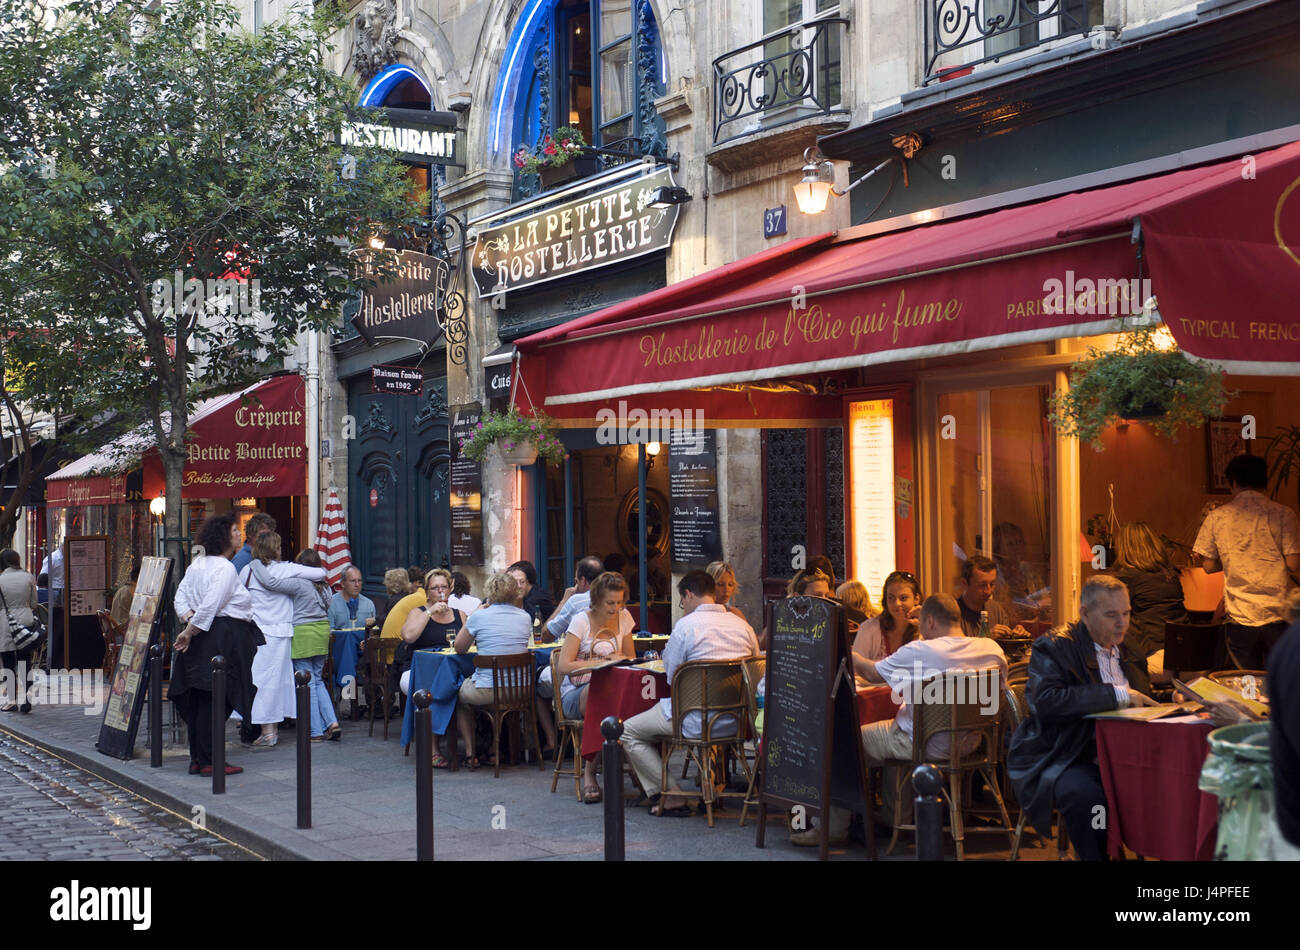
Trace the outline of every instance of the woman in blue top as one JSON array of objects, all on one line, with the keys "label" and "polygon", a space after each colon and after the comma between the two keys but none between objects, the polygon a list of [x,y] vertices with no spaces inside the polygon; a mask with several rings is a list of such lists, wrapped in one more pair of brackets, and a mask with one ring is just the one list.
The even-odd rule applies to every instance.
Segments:
[{"label": "woman in blue top", "polygon": [[[532,628],[532,618],[522,607],[522,592],[516,580],[508,574],[499,573],[492,576],[485,585],[486,604],[469,616],[453,644],[457,653],[465,654],[476,642],[479,654],[485,656],[518,654],[526,652]],[[458,731],[465,746],[464,764],[472,770],[480,766],[475,752],[473,728],[473,707],[490,705],[493,700],[491,668],[478,668],[461,684],[456,711]]]}]

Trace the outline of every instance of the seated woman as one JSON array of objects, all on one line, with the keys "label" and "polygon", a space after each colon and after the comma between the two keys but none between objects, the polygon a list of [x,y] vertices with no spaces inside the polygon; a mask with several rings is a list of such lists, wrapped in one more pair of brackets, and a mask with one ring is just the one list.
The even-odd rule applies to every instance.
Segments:
[{"label": "seated woman", "polygon": [[[426,603],[411,610],[401,630],[404,647],[400,652],[400,669],[399,688],[404,695],[409,693],[410,670],[414,651],[422,649],[442,649],[449,645],[449,636],[453,639],[465,623],[465,615],[448,605],[452,584],[450,573],[438,567],[428,572],[424,579]],[[435,733],[433,737],[432,766],[441,770],[448,767],[449,762],[441,753],[440,744],[441,736]]]},{"label": "seated woman", "polygon": [[[455,638],[454,647],[457,653],[464,654],[476,643],[480,656],[511,655],[526,652],[532,629],[532,617],[522,607],[523,592],[514,577],[505,573],[496,573],[488,580],[484,588],[485,604],[468,617]],[[491,668],[475,668],[473,675],[462,683],[458,696],[456,714],[458,731],[465,745],[464,766],[476,770],[480,763],[476,754],[473,727],[473,706],[490,706],[493,700]]]},{"label": "seated woman", "polygon": [[[877,616],[879,612],[873,605],[868,591],[864,584],[855,580],[848,580],[839,586],[835,592],[835,599],[839,600],[843,605],[864,615],[868,620]],[[855,622],[851,617],[848,622],[850,633],[856,634],[861,622]]]},{"label": "seated woman", "polygon": [[[628,593],[628,584],[620,574],[605,571],[591,584],[591,608],[573,615],[555,669],[564,677],[560,684],[562,708],[566,717],[579,720],[585,715],[590,677],[590,668],[618,657],[635,660],[635,650],[632,633],[636,625],[633,617],[624,607]],[[601,802],[601,791],[596,779],[596,762],[594,757],[583,764],[583,800],[587,803]]]},{"label": "seated woman", "polygon": [[923,597],[915,576],[908,572],[896,571],[887,576],[882,593],[883,613],[860,624],[853,645],[853,652],[866,659],[879,660],[891,654],[904,644],[916,638],[918,630],[916,620]]},{"label": "seated woman", "polygon": [[1186,623],[1188,618],[1179,572],[1172,564],[1168,547],[1144,521],[1118,525],[1115,534],[1115,561],[1111,573],[1127,586],[1132,613],[1125,643],[1146,658],[1148,669],[1153,681],[1169,682],[1170,678],[1163,669],[1165,622]]},{"label": "seated woman", "polygon": [[731,600],[738,591],[734,569],[727,561],[716,561],[709,564],[706,569],[715,582],[715,603],[725,607],[731,613],[742,619],[746,619],[744,613],[737,607],[732,604]]}]

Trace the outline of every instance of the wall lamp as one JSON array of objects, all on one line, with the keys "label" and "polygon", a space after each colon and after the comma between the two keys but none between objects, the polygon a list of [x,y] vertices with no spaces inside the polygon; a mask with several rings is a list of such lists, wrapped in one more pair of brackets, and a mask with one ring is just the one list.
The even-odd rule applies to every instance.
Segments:
[{"label": "wall lamp", "polygon": [[665,209],[674,205],[686,203],[692,200],[692,196],[685,188],[676,186],[661,186],[652,191],[648,207]]},{"label": "wall lamp", "polygon": [[811,146],[804,151],[803,177],[794,187],[795,195],[800,211],[805,214],[820,214],[825,210],[830,194],[841,197],[878,172],[895,159],[892,155],[852,183],[842,192],[833,187],[834,169],[832,163],[823,157],[816,146]]}]

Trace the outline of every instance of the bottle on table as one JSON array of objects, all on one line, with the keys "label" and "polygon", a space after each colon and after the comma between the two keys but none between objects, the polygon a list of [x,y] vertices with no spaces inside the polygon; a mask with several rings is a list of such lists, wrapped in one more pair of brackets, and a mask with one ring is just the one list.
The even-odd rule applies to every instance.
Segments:
[{"label": "bottle on table", "polygon": [[978,635],[986,638],[990,636],[990,628],[988,611],[985,610],[980,612],[980,619]]}]

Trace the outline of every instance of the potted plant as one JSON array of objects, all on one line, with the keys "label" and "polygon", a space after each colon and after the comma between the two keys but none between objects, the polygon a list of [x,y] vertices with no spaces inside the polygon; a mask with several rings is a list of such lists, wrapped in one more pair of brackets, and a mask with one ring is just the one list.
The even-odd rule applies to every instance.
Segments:
[{"label": "potted plant", "polygon": [[1230,395],[1224,390],[1222,372],[1212,365],[1193,360],[1177,349],[1163,342],[1155,326],[1124,332],[1113,350],[1103,351],[1093,348],[1071,368],[1069,390],[1051,397],[1049,419],[1058,431],[1090,443],[1096,452],[1104,450],[1100,434],[1110,425],[1132,419],[1148,419],[1154,431],[1173,438],[1184,427],[1201,425],[1205,419],[1220,416]]},{"label": "potted plant", "polygon": [[563,461],[566,450],[555,434],[555,428],[549,419],[540,413],[525,417],[513,406],[502,412],[489,412],[478,424],[473,434],[460,442],[460,450],[465,457],[481,462],[489,449],[495,444],[507,464],[522,465],[532,464],[539,455],[547,461],[556,464]]},{"label": "potted plant", "polygon": [[567,126],[557,129],[553,135],[548,135],[532,149],[521,145],[515,154],[513,162],[523,175],[539,175],[543,188],[550,188],[568,181],[594,174],[598,171],[598,163],[596,158],[585,153],[587,145],[579,129]]}]

